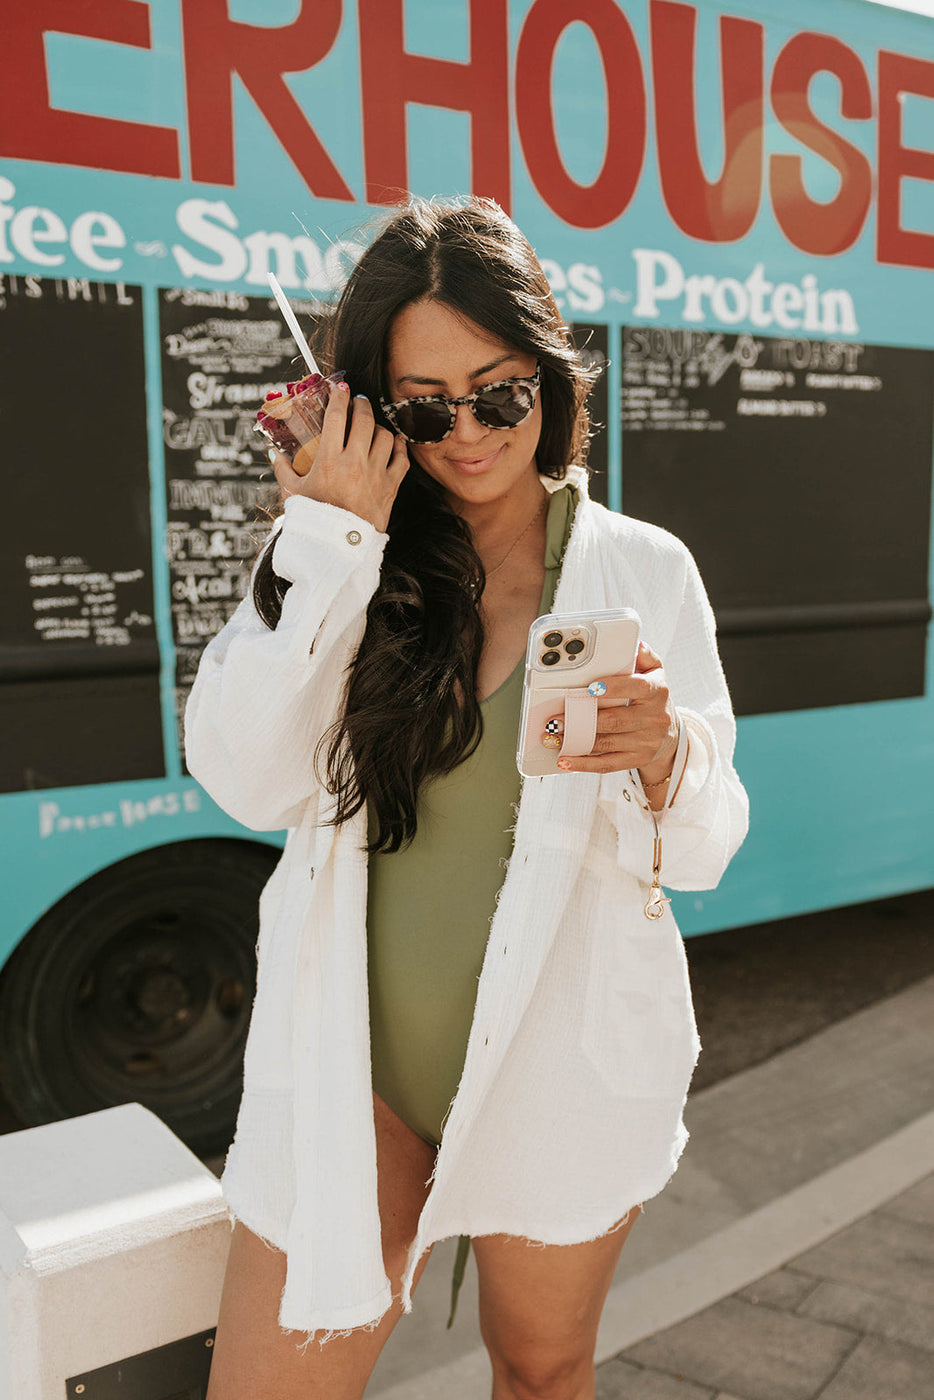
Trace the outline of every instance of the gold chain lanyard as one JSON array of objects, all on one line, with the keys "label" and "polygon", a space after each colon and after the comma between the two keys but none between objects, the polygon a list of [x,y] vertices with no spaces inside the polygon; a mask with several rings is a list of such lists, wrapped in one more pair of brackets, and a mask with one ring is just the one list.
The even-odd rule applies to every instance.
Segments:
[{"label": "gold chain lanyard", "polygon": [[653,860],[653,872],[649,898],[644,907],[644,912],[647,919],[654,920],[660,919],[665,914],[665,905],[670,903],[670,899],[662,894],[660,883],[662,840],[660,835],[656,834],[654,841]]},{"label": "gold chain lanyard", "polygon": [[[648,807],[655,829],[653,856],[653,869],[649,897],[644,907],[644,914],[649,920],[656,921],[665,915],[665,906],[672,901],[662,894],[660,879],[662,855],[662,841],[656,815],[649,804]],[[669,779],[669,795],[661,810],[664,811],[672,805],[680,788],[687,762],[689,750],[689,741],[686,727],[679,717],[679,737],[672,772]]]}]

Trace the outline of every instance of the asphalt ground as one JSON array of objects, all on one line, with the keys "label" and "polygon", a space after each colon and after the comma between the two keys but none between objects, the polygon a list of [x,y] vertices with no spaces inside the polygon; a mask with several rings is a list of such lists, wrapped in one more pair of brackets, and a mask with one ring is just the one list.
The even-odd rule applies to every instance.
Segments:
[{"label": "asphalt ground", "polygon": [[[934,889],[872,902],[688,938],[685,943],[690,970],[696,1017],[703,1048],[691,1086],[694,1093],[762,1062],[866,1006],[891,995],[934,972]],[[0,1091],[0,1134],[23,1128]]]},{"label": "asphalt ground", "polygon": [[703,1049],[691,1084],[694,1093],[762,1062],[877,1001],[890,996],[934,972],[934,889],[688,939],[685,944],[690,970],[696,1018]]}]

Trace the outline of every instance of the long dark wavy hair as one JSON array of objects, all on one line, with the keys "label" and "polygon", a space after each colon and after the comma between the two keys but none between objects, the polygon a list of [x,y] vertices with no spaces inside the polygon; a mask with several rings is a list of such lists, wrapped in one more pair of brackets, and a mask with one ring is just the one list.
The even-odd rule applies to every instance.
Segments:
[{"label": "long dark wavy hair", "polygon": [[[479,608],[486,577],[467,526],[449,505],[441,487],[413,461],[393,503],[379,585],[368,607],[364,636],[348,672],[343,712],[320,742],[317,759],[325,764],[327,789],[335,796],[334,824],[348,820],[368,803],[371,827],[368,851],[394,852],[415,838],[419,793],[426,781],[451,771],[475,750],[483,730],[475,682],[485,635]],[[396,209],[354,268],[332,316],[324,324],[316,346],[325,372],[342,367],[353,392],[366,394],[380,418],[379,396],[387,391],[386,361],[389,334],[397,313],[414,302],[434,298],[515,350],[536,356],[541,366],[542,429],[537,454],[538,471],[561,480],[569,463],[585,460],[589,426],[585,402],[591,380],[572,344],[545,275],[528,241],[495,202],[474,197],[454,203],[413,199]],[[274,630],[289,583],[274,573],[272,541],[264,550],[254,577],[253,596],[260,617]]]}]

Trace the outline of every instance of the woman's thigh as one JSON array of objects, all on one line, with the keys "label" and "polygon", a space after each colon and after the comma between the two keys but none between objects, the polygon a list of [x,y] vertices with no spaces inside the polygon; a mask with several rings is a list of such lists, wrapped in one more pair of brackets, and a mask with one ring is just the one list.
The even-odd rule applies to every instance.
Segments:
[{"label": "woman's thigh", "polygon": [[[268,1246],[238,1221],[234,1229],[224,1283],[207,1400],[256,1400],[260,1396],[275,1396],[277,1400],[360,1400],[380,1352],[401,1314],[401,1280],[407,1256],[428,1191],[427,1183],[434,1165],[435,1150],[409,1128],[374,1093],[379,1203],[384,1263],[395,1293],[392,1306],[372,1333],[359,1328],[350,1337],[333,1339],[321,1347],[314,1340],[302,1353],[298,1349],[305,1337],[300,1332],[283,1332],[277,1320],[286,1271],[285,1254]],[[426,1251],[415,1274],[416,1285],[431,1253]]]},{"label": "woman's thigh", "polygon": [[641,1211],[637,1206],[605,1236],[585,1243],[561,1246],[536,1245],[509,1234],[474,1237],[472,1245],[478,1271],[480,1329],[494,1368],[494,1395],[512,1395],[511,1381],[518,1386],[517,1393],[550,1394],[553,1385],[557,1394],[574,1395],[575,1378],[591,1373],[600,1318],[622,1247]]}]

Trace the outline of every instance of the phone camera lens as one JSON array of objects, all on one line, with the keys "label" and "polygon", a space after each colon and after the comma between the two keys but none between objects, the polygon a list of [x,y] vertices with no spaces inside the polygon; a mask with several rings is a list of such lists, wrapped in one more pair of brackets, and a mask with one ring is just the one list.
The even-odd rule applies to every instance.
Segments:
[{"label": "phone camera lens", "polygon": [[557,631],[552,631],[545,635],[542,640],[544,646],[551,648],[559,647],[563,639],[562,633]]},{"label": "phone camera lens", "polygon": [[548,666],[552,666],[556,664],[560,661],[560,653],[555,650],[549,650],[544,653],[541,658],[542,665]]},{"label": "phone camera lens", "polygon": [[575,656],[584,650],[585,644],[582,640],[573,640],[566,643],[565,650],[568,655]]}]

